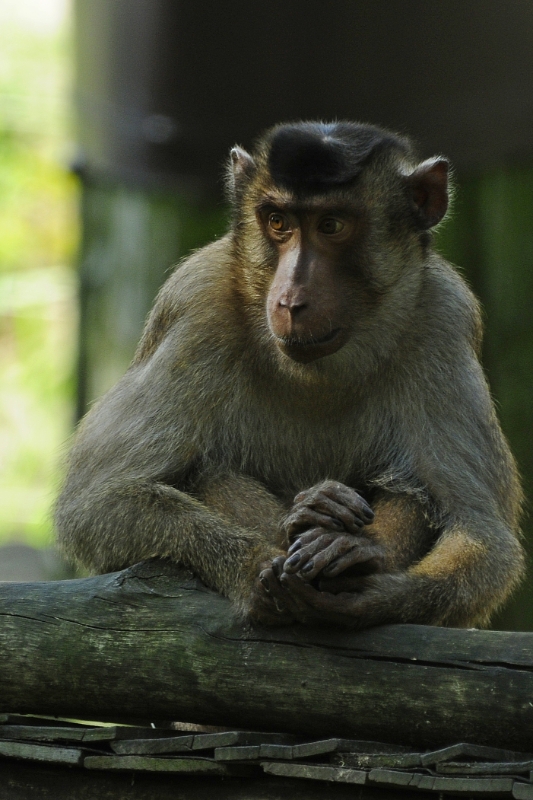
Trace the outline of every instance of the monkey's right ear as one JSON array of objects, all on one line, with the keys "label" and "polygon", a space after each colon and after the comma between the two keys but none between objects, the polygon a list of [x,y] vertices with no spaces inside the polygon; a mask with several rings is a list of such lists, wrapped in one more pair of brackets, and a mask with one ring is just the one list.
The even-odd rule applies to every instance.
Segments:
[{"label": "monkey's right ear", "polygon": [[448,193],[448,179],[449,165],[446,159],[439,157],[434,157],[419,164],[407,178],[413,205],[419,225],[426,230],[438,224],[446,214],[449,200]]},{"label": "monkey's right ear", "polygon": [[251,177],[255,169],[255,161],[249,153],[239,146],[235,146],[230,151],[229,186],[230,190],[233,194],[238,191],[240,187],[245,181]]}]

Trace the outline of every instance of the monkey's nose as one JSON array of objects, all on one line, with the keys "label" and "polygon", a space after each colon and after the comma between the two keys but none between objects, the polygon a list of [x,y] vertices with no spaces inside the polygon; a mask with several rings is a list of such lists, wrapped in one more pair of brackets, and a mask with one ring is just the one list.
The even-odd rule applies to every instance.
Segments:
[{"label": "monkey's nose", "polygon": [[292,318],[294,318],[307,308],[308,304],[303,298],[295,296],[289,297],[281,297],[279,300],[279,305],[282,309],[286,309],[290,314]]}]

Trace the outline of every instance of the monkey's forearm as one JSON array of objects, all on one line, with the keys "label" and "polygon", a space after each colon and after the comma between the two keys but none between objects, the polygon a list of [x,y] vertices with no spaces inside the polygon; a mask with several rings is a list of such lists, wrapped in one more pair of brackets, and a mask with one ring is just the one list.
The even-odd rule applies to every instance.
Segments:
[{"label": "monkey's forearm", "polygon": [[297,575],[282,574],[281,584],[269,579],[269,589],[296,619],[307,624],[325,623],[354,628],[363,628],[386,623],[410,623],[461,627],[486,624],[491,614],[505,599],[522,577],[524,564],[522,549],[512,534],[502,528],[497,532],[495,522],[491,534],[483,539],[458,526],[445,531],[429,554],[408,569],[376,574],[361,578],[339,577],[330,581],[321,581],[321,592]]},{"label": "monkey's forearm", "polygon": [[79,495],[65,491],[58,505],[56,516],[60,542],[70,557],[97,572],[111,571],[153,556],[169,557],[192,569],[206,584],[234,600],[243,601],[249,594],[261,562],[279,555],[281,551],[276,541],[277,518],[270,526],[264,522],[262,531],[250,530],[210,508],[198,500],[165,484],[157,483],[130,484],[112,488],[108,486]]},{"label": "monkey's forearm", "polygon": [[[475,624],[487,624],[492,612],[501,605],[523,577],[525,564],[523,550],[517,538],[499,522],[488,520],[483,524],[480,520],[475,531],[458,523],[444,532],[427,556],[407,570],[407,577],[427,600],[427,613],[433,617],[432,624],[459,626]],[[477,534],[484,528],[484,536]]]}]

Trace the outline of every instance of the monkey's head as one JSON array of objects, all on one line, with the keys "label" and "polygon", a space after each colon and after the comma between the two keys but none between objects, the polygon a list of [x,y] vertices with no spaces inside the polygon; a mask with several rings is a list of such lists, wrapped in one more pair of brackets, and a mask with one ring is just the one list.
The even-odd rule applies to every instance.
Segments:
[{"label": "monkey's head", "polygon": [[392,319],[388,308],[397,308],[396,317],[402,317],[415,302],[430,241],[429,230],[442,220],[448,207],[448,162],[439,156],[417,164],[409,140],[370,125],[342,122],[329,124],[303,123],[276,126],[265,135],[251,155],[237,146],[231,152],[229,187],[234,210],[233,234],[237,259],[244,274],[245,301],[261,314],[278,349],[290,359],[304,364],[332,355],[352,341],[359,345],[378,331],[382,320]]}]

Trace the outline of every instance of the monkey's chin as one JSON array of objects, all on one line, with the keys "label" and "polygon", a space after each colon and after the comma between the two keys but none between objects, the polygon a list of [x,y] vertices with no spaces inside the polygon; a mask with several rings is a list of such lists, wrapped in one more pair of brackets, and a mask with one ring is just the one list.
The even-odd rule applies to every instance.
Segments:
[{"label": "monkey's chin", "polygon": [[348,333],[339,328],[319,339],[310,339],[307,341],[302,341],[301,339],[277,338],[277,342],[278,346],[283,353],[292,360],[302,364],[309,363],[334,353],[341,349],[344,345],[348,337]]}]

